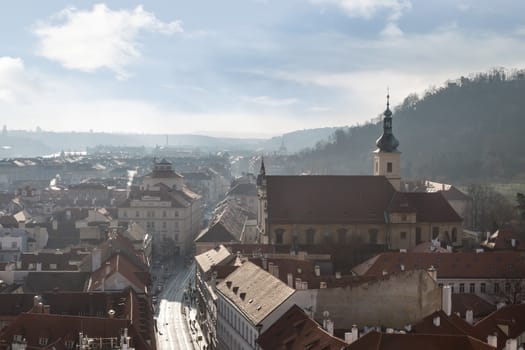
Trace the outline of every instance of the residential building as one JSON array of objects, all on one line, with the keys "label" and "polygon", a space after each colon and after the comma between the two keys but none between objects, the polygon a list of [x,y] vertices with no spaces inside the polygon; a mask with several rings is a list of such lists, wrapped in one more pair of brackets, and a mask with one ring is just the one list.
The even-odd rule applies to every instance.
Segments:
[{"label": "residential building", "polygon": [[0,228],[0,262],[5,262],[18,261],[21,253],[23,252],[27,252],[28,248],[28,234],[25,229],[13,228]]}]

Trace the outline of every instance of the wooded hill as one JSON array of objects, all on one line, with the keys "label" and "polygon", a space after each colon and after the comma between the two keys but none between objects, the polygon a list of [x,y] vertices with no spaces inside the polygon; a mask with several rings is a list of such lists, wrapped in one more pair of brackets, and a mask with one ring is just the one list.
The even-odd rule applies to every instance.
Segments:
[{"label": "wooded hill", "polygon": [[[402,177],[406,179],[431,178],[437,180],[458,183],[525,180],[525,70],[507,73],[503,70],[494,70],[490,72],[448,82],[445,87],[429,89],[420,99],[417,95],[409,95],[402,104],[394,108],[393,131],[400,144],[398,148],[402,153]],[[375,140],[382,134],[382,122],[378,122],[336,131],[328,142],[289,158],[288,163],[292,172],[309,172],[315,174],[370,174],[372,170],[372,152],[375,148]]]}]

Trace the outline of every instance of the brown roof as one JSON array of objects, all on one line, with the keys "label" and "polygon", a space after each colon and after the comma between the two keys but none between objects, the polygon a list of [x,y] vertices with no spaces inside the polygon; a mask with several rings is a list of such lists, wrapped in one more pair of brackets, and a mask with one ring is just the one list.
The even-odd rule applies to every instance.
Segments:
[{"label": "brown roof", "polygon": [[395,191],[392,185],[385,177],[379,176],[267,176],[268,219],[270,223],[385,223],[385,211]]},{"label": "brown roof", "polygon": [[381,277],[384,271],[391,274],[402,270],[427,269],[433,266],[437,269],[438,278],[523,278],[525,275],[525,256],[523,252],[490,252],[476,253],[472,252],[438,253],[385,252],[377,255],[352,269],[355,273],[360,275]]},{"label": "brown roof", "polygon": [[[525,251],[525,232],[518,232],[513,229],[499,229],[490,235],[489,238],[482,242],[481,245],[488,249],[493,250],[518,250]],[[512,246],[512,239],[516,240],[515,241],[515,246]]]},{"label": "brown roof", "polygon": [[[427,334],[436,334],[459,335],[468,335],[479,339],[479,336],[471,325],[455,314],[448,316],[441,309],[429,315],[414,326],[414,330],[416,333]],[[439,318],[439,327],[434,324],[434,318]]]},{"label": "brown roof", "polygon": [[257,189],[255,183],[241,183],[237,184],[228,191],[227,195],[232,196],[252,196],[256,197],[257,195]]},{"label": "brown roof", "polygon": [[233,259],[234,255],[226,248],[222,245],[209,250],[199,255],[195,256],[196,263],[201,270],[205,273],[209,272],[212,268],[212,267],[223,264]]},{"label": "brown roof", "polygon": [[401,349],[406,350],[462,350],[493,350],[494,348],[485,343],[471,337],[464,335],[410,334],[386,334],[373,331],[366,334],[345,348],[345,350],[397,350]]},{"label": "brown roof", "polygon": [[87,290],[100,290],[105,282],[106,279],[115,273],[118,273],[125,277],[136,291],[145,293],[149,278],[149,273],[139,268],[128,259],[125,255],[115,254],[98,269],[92,273]]},{"label": "brown roof", "polygon": [[458,312],[461,316],[465,316],[467,310],[472,310],[474,318],[479,318],[484,317],[495,311],[496,307],[492,304],[483,299],[476,294],[466,293],[452,293],[452,312],[454,313]]},{"label": "brown roof", "polygon": [[244,226],[247,219],[246,213],[234,200],[228,200],[221,203],[216,210],[217,213],[209,225],[209,227],[203,230],[195,240],[195,242],[240,242],[241,236],[244,230]]},{"label": "brown roof", "polygon": [[417,222],[455,222],[462,221],[462,219],[459,215],[450,205],[441,192],[430,193],[420,192],[396,192],[393,197],[388,209],[389,212],[415,212]]},{"label": "brown roof", "polygon": [[[67,252],[56,251],[29,253],[22,253],[20,256],[21,270],[30,270],[30,263],[35,271],[37,263],[41,263],[41,271],[77,271],[78,267],[70,262],[77,260],[79,261],[83,256],[79,255],[79,251],[72,250]],[[56,269],[51,269],[51,264],[56,264]]]},{"label": "brown roof", "polygon": [[344,341],[332,336],[320,327],[318,323],[306,315],[302,309],[295,304],[282,316],[265,332],[258,338],[257,342],[263,350],[302,350],[306,349],[313,350],[341,350],[346,344]]},{"label": "brown roof", "polygon": [[217,285],[217,291],[221,293],[225,298],[230,300],[253,325],[257,325],[275,310],[279,306],[291,296],[295,291],[277,278],[250,262],[245,262],[226,278]]},{"label": "brown roof", "polygon": [[[525,332],[525,304],[514,304],[502,308],[492,313],[474,325],[474,329],[484,338],[481,339],[487,339],[487,336],[497,333],[498,349],[503,349],[505,346],[506,339],[514,339],[516,338]],[[500,326],[508,326],[508,334],[505,333]]]}]

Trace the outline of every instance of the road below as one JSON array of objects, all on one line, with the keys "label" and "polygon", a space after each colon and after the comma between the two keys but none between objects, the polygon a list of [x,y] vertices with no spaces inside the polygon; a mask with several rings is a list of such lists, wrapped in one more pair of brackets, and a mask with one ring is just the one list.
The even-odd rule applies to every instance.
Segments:
[{"label": "road below", "polygon": [[[165,280],[164,285],[163,292],[158,295],[159,304],[158,307],[157,324],[158,332],[157,336],[158,344],[158,349],[175,350],[195,350],[192,339],[192,335],[188,328],[185,314],[185,307],[183,307],[183,301],[184,293],[193,274],[194,268],[194,264],[188,267],[183,266],[182,261],[178,261],[173,270],[168,270],[165,274],[169,274],[169,278]],[[157,271],[157,280],[162,280],[162,271]]]}]

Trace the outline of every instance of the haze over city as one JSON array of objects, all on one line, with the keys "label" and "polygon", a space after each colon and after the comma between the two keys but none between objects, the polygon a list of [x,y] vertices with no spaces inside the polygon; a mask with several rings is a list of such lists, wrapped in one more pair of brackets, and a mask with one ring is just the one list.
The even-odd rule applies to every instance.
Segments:
[{"label": "haze over city", "polygon": [[283,1],[261,0],[240,1],[113,1],[103,3],[60,1],[48,2],[20,1],[4,6],[0,14],[0,113],[2,122],[10,129],[36,129],[59,131],[89,131],[163,133],[196,133],[220,136],[264,137],[301,129],[362,124],[382,113],[386,91],[390,86],[392,106],[400,103],[410,93],[422,94],[432,86],[441,86],[447,80],[501,66],[511,69],[523,66],[525,54],[525,28],[522,16],[525,6],[522,1],[450,1],[414,2],[406,0],[357,1],[347,0],[297,0]]}]

